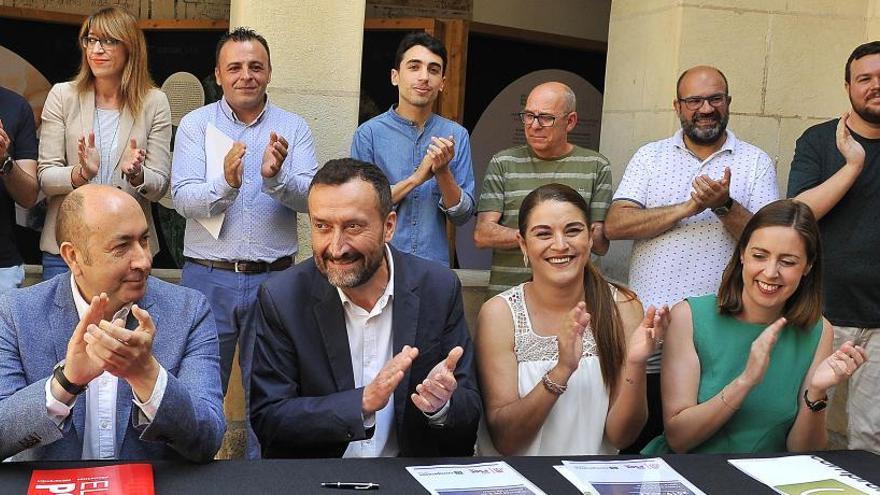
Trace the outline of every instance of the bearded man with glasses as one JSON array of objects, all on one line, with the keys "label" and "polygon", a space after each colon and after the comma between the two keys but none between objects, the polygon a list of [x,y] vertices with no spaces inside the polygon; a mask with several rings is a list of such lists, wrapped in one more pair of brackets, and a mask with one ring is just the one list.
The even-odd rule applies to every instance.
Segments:
[{"label": "bearded man with glasses", "polygon": [[[629,275],[630,288],[640,296],[644,306],[671,306],[687,297],[714,293],[743,228],[754,212],[778,198],[774,163],[764,151],[739,139],[727,127],[731,100],[727,79],[718,68],[697,65],[685,71],[679,78],[673,106],[682,126],[672,137],[644,145],[633,156],[614,195],[606,222],[606,233],[609,239],[634,239]],[[647,361],[649,420],[642,434],[628,452],[636,452],[649,440],[662,432],[662,400],[660,396],[660,352]]]},{"label": "bearded man with glasses", "polygon": [[519,206],[528,193],[544,184],[559,183],[572,187],[582,195],[590,207],[590,224],[593,254],[604,255],[608,249],[608,242],[603,231],[603,224],[612,193],[610,161],[598,152],[577,146],[568,141],[568,134],[574,130],[578,119],[575,94],[568,86],[558,82],[549,82],[537,86],[530,92],[524,110],[518,114],[523,124],[527,144],[503,150],[493,156],[487,169],[477,209],[478,213],[474,234],[475,245],[479,248],[493,248],[493,254],[488,293],[494,295],[531,278],[531,270],[526,265],[517,241]]}]

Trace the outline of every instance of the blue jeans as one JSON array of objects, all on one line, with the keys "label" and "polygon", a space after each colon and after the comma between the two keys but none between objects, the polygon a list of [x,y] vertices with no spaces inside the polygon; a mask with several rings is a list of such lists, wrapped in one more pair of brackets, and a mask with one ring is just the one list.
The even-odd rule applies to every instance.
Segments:
[{"label": "blue jeans", "polygon": [[181,285],[198,290],[207,297],[215,320],[220,346],[221,376],[224,395],[227,391],[236,344],[239,344],[239,358],[245,402],[245,411],[248,434],[247,449],[247,458],[255,459],[260,457],[260,448],[256,436],[251,428],[249,416],[250,384],[256,333],[252,325],[240,325],[239,322],[249,321],[255,308],[259,287],[268,277],[270,273],[237,273],[233,271],[211,268],[187,261],[182,268]]},{"label": "blue jeans", "polygon": [[0,293],[20,287],[20,286],[24,279],[25,274],[24,269],[24,264],[15,266],[0,268]]},{"label": "blue jeans", "polygon": [[45,281],[50,279],[57,275],[69,272],[69,268],[63,259],[60,255],[53,254],[46,252],[42,252],[42,263],[43,269],[42,276],[42,280]]}]

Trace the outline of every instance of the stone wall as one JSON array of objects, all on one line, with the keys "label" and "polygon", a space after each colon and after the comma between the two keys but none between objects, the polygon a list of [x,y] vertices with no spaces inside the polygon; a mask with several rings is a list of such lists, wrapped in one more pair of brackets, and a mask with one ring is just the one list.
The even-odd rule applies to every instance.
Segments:
[{"label": "stone wall", "polygon": [[[844,87],[844,65],[851,51],[859,44],[880,36],[880,0],[613,0],[611,14],[600,150],[611,160],[616,187],[631,156],[642,144],[669,136],[680,127],[672,107],[677,77],[684,69],[701,63],[717,66],[727,74],[732,96],[730,126],[737,136],[762,148],[775,160],[780,192],[784,197],[796,140],[806,128],[837,116],[850,107]],[[626,281],[631,242],[615,241],[603,262],[607,274]],[[833,446],[840,446],[846,430],[839,395],[828,416]]]},{"label": "stone wall", "polygon": [[[718,66],[728,77],[732,97],[730,127],[739,137],[762,148],[775,160],[781,195],[785,193],[795,141],[806,128],[839,115],[849,107],[843,84],[843,72],[846,59],[854,47],[880,34],[880,8],[875,0],[621,0],[612,3],[600,150],[612,161],[616,188],[628,161],[640,145],[671,135],[680,126],[672,108],[677,77],[685,69],[698,63]],[[616,241],[605,261],[606,269],[615,277],[626,279],[630,243]]]}]

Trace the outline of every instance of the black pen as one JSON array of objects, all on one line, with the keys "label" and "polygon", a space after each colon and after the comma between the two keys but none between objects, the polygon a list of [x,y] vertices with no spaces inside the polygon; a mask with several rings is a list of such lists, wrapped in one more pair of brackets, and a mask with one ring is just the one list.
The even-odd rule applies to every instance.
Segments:
[{"label": "black pen", "polygon": [[356,490],[368,490],[377,489],[381,486],[377,483],[367,482],[322,482],[321,486],[325,488],[347,489]]}]

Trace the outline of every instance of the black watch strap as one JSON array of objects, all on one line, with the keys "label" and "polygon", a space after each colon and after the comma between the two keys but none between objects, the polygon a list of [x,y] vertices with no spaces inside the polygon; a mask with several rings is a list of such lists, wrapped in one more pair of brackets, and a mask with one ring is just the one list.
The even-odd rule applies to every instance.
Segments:
[{"label": "black watch strap", "polygon": [[728,202],[718,207],[710,209],[714,214],[720,217],[728,214],[732,207],[734,202],[733,198],[729,196]]},{"label": "black watch strap", "polygon": [[64,365],[60,364],[54,368],[53,375],[54,378],[63,389],[68,393],[75,396],[80,394],[87,389],[87,385],[79,385],[71,383],[64,374]]},{"label": "black watch strap", "polygon": [[4,176],[8,174],[12,169],[14,165],[14,160],[11,155],[7,155],[6,159],[0,165],[0,176]]},{"label": "black watch strap", "polygon": [[811,401],[808,397],[808,390],[805,388],[803,397],[806,404],[808,408],[815,412],[821,411],[827,407],[827,396],[821,399],[815,401]]}]

